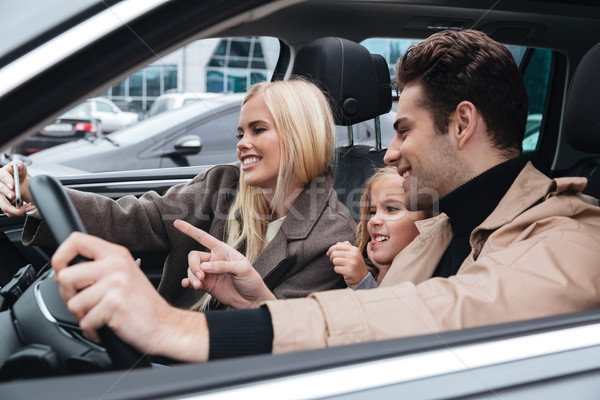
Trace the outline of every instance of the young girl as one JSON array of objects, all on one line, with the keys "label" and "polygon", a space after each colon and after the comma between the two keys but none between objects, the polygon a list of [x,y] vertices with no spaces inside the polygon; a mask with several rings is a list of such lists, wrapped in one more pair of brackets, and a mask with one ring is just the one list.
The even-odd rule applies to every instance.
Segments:
[{"label": "young girl", "polygon": [[[346,208],[338,201],[333,186],[333,175],[329,166],[335,147],[335,127],[328,101],[316,86],[304,80],[291,80],[256,84],[248,93],[243,104],[238,131],[237,154],[241,164],[215,166],[187,183],[172,187],[164,196],[151,191],[138,198],[127,196],[115,201],[102,196],[72,190],[68,193],[89,233],[124,246],[133,251],[169,251],[158,290],[172,305],[189,309],[205,294],[193,283],[182,288],[182,279],[187,275],[188,255],[194,251],[205,249],[198,242],[182,234],[172,223],[177,219],[181,219],[227,243],[244,255],[277,298],[302,297],[312,292],[343,287],[345,282],[332,270],[326,251],[336,241],[352,240],[355,224]],[[14,197],[12,167],[11,163],[0,170],[0,206],[7,215],[21,215],[35,207],[29,203],[17,209],[9,203]],[[53,243],[40,219],[28,217],[23,230],[23,241],[27,244],[49,244]],[[28,188],[29,177],[25,165],[21,163],[19,169],[22,196],[27,203],[32,201]]]},{"label": "young girl", "polygon": [[348,287],[356,289],[364,289],[378,287],[390,268],[394,259],[419,233],[414,221],[427,218],[423,211],[413,212],[407,211],[404,205],[405,193],[402,188],[403,179],[394,167],[386,167],[377,171],[365,184],[365,190],[361,199],[360,220],[356,234],[357,247],[353,246],[348,241],[336,243],[328,250],[327,254],[334,265],[335,272],[343,276]]}]

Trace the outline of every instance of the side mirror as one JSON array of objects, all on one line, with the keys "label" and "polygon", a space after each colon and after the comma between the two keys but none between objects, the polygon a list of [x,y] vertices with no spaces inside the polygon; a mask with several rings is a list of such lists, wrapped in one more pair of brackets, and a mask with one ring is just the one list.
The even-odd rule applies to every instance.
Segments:
[{"label": "side mirror", "polygon": [[199,136],[193,135],[186,135],[186,136],[179,138],[175,143],[171,151],[167,151],[164,155],[169,156],[178,156],[191,155],[196,154],[200,152],[202,146],[202,142]]}]

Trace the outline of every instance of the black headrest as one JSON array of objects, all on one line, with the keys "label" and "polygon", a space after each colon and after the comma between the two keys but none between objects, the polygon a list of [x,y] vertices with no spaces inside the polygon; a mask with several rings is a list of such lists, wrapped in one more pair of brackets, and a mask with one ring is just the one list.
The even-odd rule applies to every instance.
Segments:
[{"label": "black headrest", "polygon": [[297,54],[294,63],[292,74],[306,77],[315,83],[331,98],[336,125],[350,125],[367,120],[388,112],[391,108],[391,90],[389,74],[387,63],[384,58],[378,55],[371,55],[367,49],[359,44],[345,39],[333,37],[327,37],[314,40],[306,44]]},{"label": "black headrest", "polygon": [[563,131],[569,144],[577,150],[590,153],[600,153],[600,43],[590,49],[581,60],[573,77],[567,98],[563,124]]}]

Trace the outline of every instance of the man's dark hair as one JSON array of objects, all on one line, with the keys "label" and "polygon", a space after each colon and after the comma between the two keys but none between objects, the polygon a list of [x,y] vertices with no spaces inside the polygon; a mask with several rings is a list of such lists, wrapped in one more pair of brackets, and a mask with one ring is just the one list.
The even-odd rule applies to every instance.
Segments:
[{"label": "man's dark hair", "polygon": [[399,92],[408,84],[420,84],[424,94],[423,106],[431,111],[436,130],[441,134],[446,134],[450,115],[461,101],[470,101],[483,116],[495,147],[508,155],[520,153],[528,112],[528,98],[523,79],[511,53],[505,46],[493,40],[483,33],[472,30],[438,32],[419,44],[412,45],[395,66],[395,84]]}]

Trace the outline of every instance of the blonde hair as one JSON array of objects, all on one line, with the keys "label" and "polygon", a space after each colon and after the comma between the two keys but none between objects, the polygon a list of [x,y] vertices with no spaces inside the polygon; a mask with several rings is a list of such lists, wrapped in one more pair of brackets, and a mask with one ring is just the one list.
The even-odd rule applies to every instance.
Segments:
[{"label": "blonde hair", "polygon": [[[286,81],[262,82],[251,87],[244,99],[242,106],[255,96],[261,95],[273,117],[274,127],[279,139],[280,154],[281,154],[276,188],[271,205],[283,201],[285,187],[292,184],[298,187],[304,187],[312,180],[324,174],[333,157],[335,148],[335,125],[328,100],[318,87],[304,79],[297,78]],[[266,231],[272,212],[260,188],[247,185],[244,181],[244,173],[241,169],[238,193],[230,209],[225,232],[225,243],[243,252],[250,263],[254,263],[266,245]],[[205,295],[193,308],[206,309],[210,302],[210,296]]]}]

